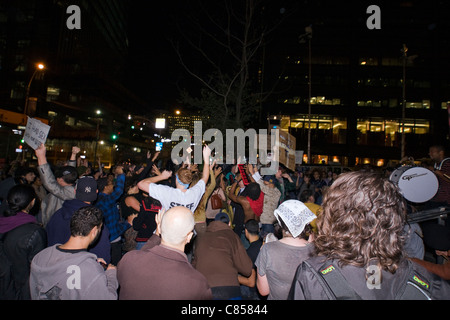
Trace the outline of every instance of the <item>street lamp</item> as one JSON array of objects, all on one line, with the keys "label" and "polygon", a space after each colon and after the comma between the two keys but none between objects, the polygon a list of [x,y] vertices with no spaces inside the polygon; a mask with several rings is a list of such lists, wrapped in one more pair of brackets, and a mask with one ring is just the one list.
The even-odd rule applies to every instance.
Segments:
[{"label": "street lamp", "polygon": [[304,43],[308,40],[308,60],[309,58],[308,67],[308,134],[307,151],[308,163],[310,164],[312,159],[311,158],[311,110],[312,86],[312,82],[311,78],[312,74],[311,70],[312,62],[311,46],[312,32],[312,25],[305,27],[305,33],[299,36],[299,43]]},{"label": "street lamp", "polygon": [[28,84],[26,94],[24,111],[24,115],[26,115],[28,110],[28,106],[30,89],[32,82],[34,79],[38,71],[43,71],[41,70],[45,69],[45,65],[41,63],[36,64],[36,68],[31,77]]},{"label": "street lamp", "polygon": [[407,53],[408,49],[404,43],[401,52],[402,52],[403,62],[403,79],[402,94],[402,125],[401,144],[401,158],[402,160],[405,156],[405,126],[406,94],[406,73]]}]

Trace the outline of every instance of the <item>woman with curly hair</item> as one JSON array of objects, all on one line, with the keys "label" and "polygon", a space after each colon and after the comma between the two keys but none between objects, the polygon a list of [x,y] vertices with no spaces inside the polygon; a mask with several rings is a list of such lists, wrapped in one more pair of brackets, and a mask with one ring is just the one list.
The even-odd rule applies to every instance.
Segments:
[{"label": "woman with curly hair", "polygon": [[315,245],[315,255],[299,266],[291,289],[290,298],[299,299],[416,299],[426,298],[448,299],[450,292],[450,285],[407,259],[404,249],[406,216],[406,203],[397,186],[377,173],[359,171],[342,174],[333,184],[323,199],[323,211],[317,220],[318,231],[314,241]]}]

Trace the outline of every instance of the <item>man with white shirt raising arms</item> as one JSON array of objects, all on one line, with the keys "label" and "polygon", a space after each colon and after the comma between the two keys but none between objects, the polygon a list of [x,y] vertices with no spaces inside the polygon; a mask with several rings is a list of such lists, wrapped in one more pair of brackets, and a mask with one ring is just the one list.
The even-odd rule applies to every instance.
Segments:
[{"label": "man with white shirt raising arms", "polygon": [[150,196],[160,201],[163,209],[167,210],[173,207],[179,206],[183,206],[194,212],[205,190],[206,183],[208,182],[209,176],[209,159],[211,154],[211,150],[208,146],[204,146],[203,151],[203,166],[202,177],[194,186],[190,186],[192,179],[192,174],[188,168],[180,168],[176,173],[176,188],[160,184],[157,183],[172,177],[172,172],[164,170],[160,175],[141,180],[138,184],[139,189],[145,192],[148,192]]}]

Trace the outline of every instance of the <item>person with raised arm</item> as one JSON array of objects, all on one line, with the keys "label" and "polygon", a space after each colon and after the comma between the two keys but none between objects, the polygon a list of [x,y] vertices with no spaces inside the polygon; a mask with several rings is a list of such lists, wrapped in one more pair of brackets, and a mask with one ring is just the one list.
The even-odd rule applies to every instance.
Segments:
[{"label": "person with raised arm", "polygon": [[187,168],[182,167],[176,171],[176,188],[165,185],[159,184],[158,183],[171,177],[173,172],[165,170],[159,175],[141,180],[138,184],[139,189],[147,193],[152,197],[160,201],[163,209],[167,210],[173,207],[179,206],[183,206],[194,212],[204,193],[206,184],[209,178],[209,158],[211,154],[211,150],[208,146],[204,146],[203,151],[203,169],[201,178],[194,186],[190,185],[193,179],[192,172]]}]

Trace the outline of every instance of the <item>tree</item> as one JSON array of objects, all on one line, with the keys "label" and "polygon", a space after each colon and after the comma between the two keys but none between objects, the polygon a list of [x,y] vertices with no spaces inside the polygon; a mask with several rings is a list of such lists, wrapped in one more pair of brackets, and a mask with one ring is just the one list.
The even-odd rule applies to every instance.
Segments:
[{"label": "tree", "polygon": [[[202,84],[202,88],[196,98],[188,90],[184,90],[181,95],[182,102],[202,109],[203,114],[212,116],[215,120],[212,125],[219,129],[244,127],[255,120],[255,116],[259,115],[261,103],[273,92],[275,86],[269,90],[264,90],[263,81],[263,61],[264,49],[270,34],[284,19],[286,15],[279,14],[273,15],[274,8],[268,8],[268,2],[263,0],[224,0],[220,2],[199,0],[195,6],[189,1],[193,14],[187,14],[184,24],[179,18],[176,22],[181,39],[171,41],[181,64],[188,73]],[[194,58],[187,53],[193,50]]]}]

